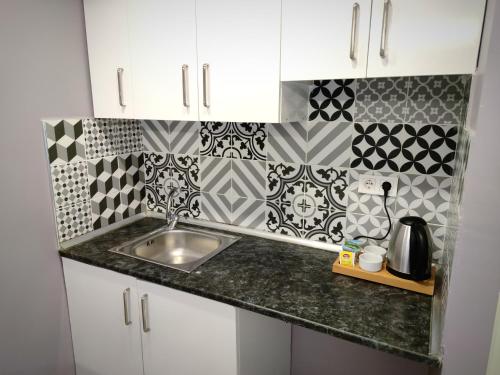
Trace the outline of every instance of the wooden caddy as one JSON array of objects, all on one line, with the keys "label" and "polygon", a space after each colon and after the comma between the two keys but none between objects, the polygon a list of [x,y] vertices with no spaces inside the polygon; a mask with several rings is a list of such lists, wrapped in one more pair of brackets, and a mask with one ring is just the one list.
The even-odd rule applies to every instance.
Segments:
[{"label": "wooden caddy", "polygon": [[434,294],[435,280],[435,271],[434,266],[432,269],[431,278],[427,280],[419,282],[400,278],[390,273],[386,268],[386,264],[385,261],[380,272],[368,272],[361,269],[357,263],[354,267],[339,265],[338,258],[333,262],[332,272],[344,275],[366,280],[377,283],[404,289],[431,296]]}]

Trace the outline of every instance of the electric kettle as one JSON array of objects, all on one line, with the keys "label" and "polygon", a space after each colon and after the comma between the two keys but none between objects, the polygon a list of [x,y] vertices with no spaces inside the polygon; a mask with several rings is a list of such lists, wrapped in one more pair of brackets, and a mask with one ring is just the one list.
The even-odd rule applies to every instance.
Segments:
[{"label": "electric kettle", "polygon": [[425,220],[419,217],[411,216],[400,218],[396,225],[393,234],[391,238],[387,255],[387,270],[394,275],[401,278],[419,281],[425,280],[431,277],[432,243],[432,237],[428,226]]}]

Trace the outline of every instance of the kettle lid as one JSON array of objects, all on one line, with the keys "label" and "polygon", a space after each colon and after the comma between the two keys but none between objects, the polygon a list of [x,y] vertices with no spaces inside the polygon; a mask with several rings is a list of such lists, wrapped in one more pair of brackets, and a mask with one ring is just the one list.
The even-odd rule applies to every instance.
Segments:
[{"label": "kettle lid", "polygon": [[408,216],[401,218],[400,221],[402,224],[410,226],[417,225],[423,225],[423,226],[427,225],[427,223],[423,218],[415,216]]}]

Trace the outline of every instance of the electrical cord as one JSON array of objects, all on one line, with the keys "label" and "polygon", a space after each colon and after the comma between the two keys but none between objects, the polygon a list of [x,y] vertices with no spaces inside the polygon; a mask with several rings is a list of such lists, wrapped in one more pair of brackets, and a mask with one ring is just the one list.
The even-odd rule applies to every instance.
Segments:
[{"label": "electrical cord", "polygon": [[366,236],[361,235],[354,238],[354,240],[357,240],[362,238],[376,240],[376,241],[380,241],[386,239],[390,233],[392,228],[392,224],[390,216],[388,211],[387,204],[387,198],[390,190],[392,186],[389,182],[385,181],[382,185],[382,189],[384,190],[384,207],[389,223],[389,227],[386,234],[382,237],[378,238],[374,237]]}]

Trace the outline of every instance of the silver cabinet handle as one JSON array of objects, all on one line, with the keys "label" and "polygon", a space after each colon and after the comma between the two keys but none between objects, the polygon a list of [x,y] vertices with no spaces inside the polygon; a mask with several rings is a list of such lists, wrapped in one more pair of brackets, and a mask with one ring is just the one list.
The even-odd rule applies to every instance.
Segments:
[{"label": "silver cabinet handle", "polygon": [[209,64],[203,64],[203,105],[207,108],[211,107],[210,106],[208,90],[209,78]]},{"label": "silver cabinet handle", "polygon": [[350,47],[350,53],[349,55],[351,60],[355,60],[356,59],[355,52],[356,47],[357,29],[357,24],[359,12],[360,7],[358,3],[354,3],[353,5],[352,18],[351,30]]},{"label": "silver cabinet handle", "polygon": [[381,39],[380,46],[380,57],[385,58],[386,56],[386,45],[387,35],[388,19],[388,15],[390,4],[390,0],[384,0],[383,16],[382,23]]},{"label": "silver cabinet handle", "polygon": [[143,330],[144,332],[148,332],[151,330],[149,320],[149,314],[148,299],[148,295],[144,294],[141,299],[142,319]]},{"label": "silver cabinet handle", "polygon": [[188,74],[188,70],[189,68],[187,64],[183,64],[182,67],[182,78],[183,98],[183,105],[188,108],[190,106],[189,101],[189,89]]},{"label": "silver cabinet handle", "polygon": [[123,77],[124,69],[122,68],[118,68],[117,70],[118,86],[118,90],[119,102],[120,106],[124,107],[126,106],[124,98],[123,87]]},{"label": "silver cabinet handle", "polygon": [[128,288],[124,290],[123,294],[124,314],[124,321],[126,326],[128,326],[132,324],[131,318],[130,315],[130,288]]}]

